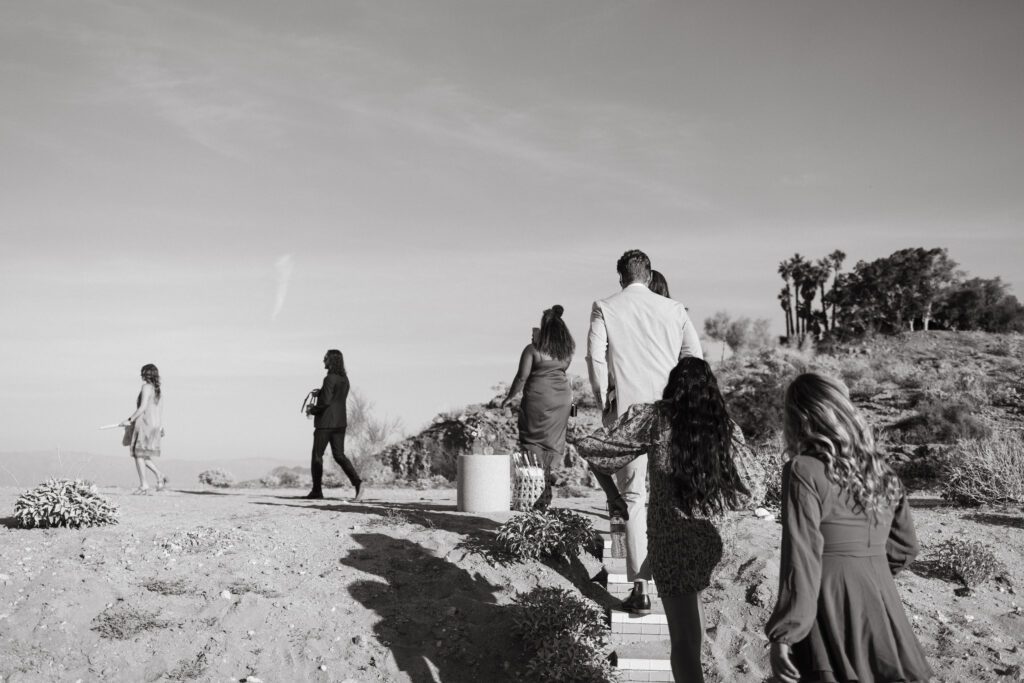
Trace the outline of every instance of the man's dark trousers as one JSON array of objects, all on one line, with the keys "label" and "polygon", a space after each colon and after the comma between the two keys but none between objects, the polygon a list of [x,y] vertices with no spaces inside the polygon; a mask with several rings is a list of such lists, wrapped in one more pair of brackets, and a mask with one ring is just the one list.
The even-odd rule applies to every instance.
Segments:
[{"label": "man's dark trousers", "polygon": [[337,428],[333,429],[315,429],[312,453],[311,471],[314,491],[320,491],[322,486],[323,468],[323,459],[328,443],[330,444],[333,457],[345,473],[354,487],[358,488],[361,481],[354,467],[345,454],[344,444],[346,428]]}]

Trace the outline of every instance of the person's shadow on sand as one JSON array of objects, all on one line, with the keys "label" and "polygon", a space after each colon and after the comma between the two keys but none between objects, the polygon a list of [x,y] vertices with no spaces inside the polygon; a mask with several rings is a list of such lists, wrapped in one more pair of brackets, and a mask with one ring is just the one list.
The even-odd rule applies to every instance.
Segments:
[{"label": "person's shadow on sand", "polygon": [[363,547],[351,551],[341,562],[362,572],[379,575],[380,579],[357,581],[348,587],[353,598],[381,616],[374,629],[377,640],[391,649],[398,669],[415,682],[506,680],[511,676],[504,662],[516,662],[519,648],[512,635],[511,607],[496,604],[496,595],[502,588],[435,555],[415,542],[381,533],[355,533],[351,538]]}]

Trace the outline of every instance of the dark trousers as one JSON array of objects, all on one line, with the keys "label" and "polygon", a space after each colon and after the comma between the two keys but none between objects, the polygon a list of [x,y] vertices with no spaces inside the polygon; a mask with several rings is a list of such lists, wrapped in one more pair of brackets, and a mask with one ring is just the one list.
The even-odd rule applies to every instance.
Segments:
[{"label": "dark trousers", "polygon": [[358,488],[361,481],[352,464],[345,455],[344,443],[346,429],[314,429],[311,468],[314,491],[320,491],[322,487],[323,467],[323,459],[328,443],[330,444],[333,457],[349,479],[353,486]]},{"label": "dark trousers", "polygon": [[613,476],[592,471],[593,475],[604,492],[606,496],[609,512],[611,517],[620,517],[623,519],[628,519],[627,505],[619,491]]}]

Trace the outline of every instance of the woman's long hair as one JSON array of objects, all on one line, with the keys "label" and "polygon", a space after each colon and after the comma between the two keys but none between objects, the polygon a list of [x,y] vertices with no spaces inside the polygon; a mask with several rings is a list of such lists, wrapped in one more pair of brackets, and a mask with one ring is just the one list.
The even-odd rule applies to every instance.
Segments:
[{"label": "woman's long hair", "polygon": [[812,455],[823,461],[828,479],[851,494],[857,506],[868,512],[896,503],[903,491],[899,479],[888,463],[884,453],[877,448],[870,428],[849,399],[848,388],[838,380],[814,373],[799,375],[789,386],[785,396],[784,437],[788,455]]},{"label": "woman's long hair", "polygon": [[651,274],[651,278],[649,286],[650,291],[667,298],[671,298],[667,281],[663,274],[656,270],[652,270]]},{"label": "woman's long hair", "polygon": [[575,351],[575,343],[571,334],[562,319],[563,307],[559,305],[555,305],[543,312],[540,329],[538,336],[538,350],[559,361],[570,361]]},{"label": "woman's long hair", "polygon": [[343,355],[341,351],[336,349],[331,349],[326,352],[325,362],[326,360],[327,366],[328,374],[334,374],[347,377],[347,373],[345,369]]},{"label": "woman's long hair", "polygon": [[696,357],[686,357],[671,371],[661,404],[671,423],[670,457],[676,504],[687,516],[695,513],[716,514],[739,505],[741,496],[748,496],[749,492],[741,480],[733,459],[732,438],[733,426],[715,378],[708,363]]},{"label": "woman's long hair", "polygon": [[[153,364],[146,364],[141,369],[141,376],[143,380],[153,386],[155,394],[156,400],[159,401],[161,397],[161,383],[158,368]],[[141,406],[141,392],[137,400],[137,404]]]}]

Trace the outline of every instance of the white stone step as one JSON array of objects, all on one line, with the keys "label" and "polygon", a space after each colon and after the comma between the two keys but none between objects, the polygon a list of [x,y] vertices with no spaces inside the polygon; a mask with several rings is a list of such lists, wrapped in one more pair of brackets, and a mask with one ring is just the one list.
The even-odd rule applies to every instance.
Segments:
[{"label": "white stone step", "polygon": [[666,639],[661,640],[619,644],[614,647],[613,663],[619,672],[622,681],[674,681],[671,670],[670,654],[671,650],[670,642]]}]

